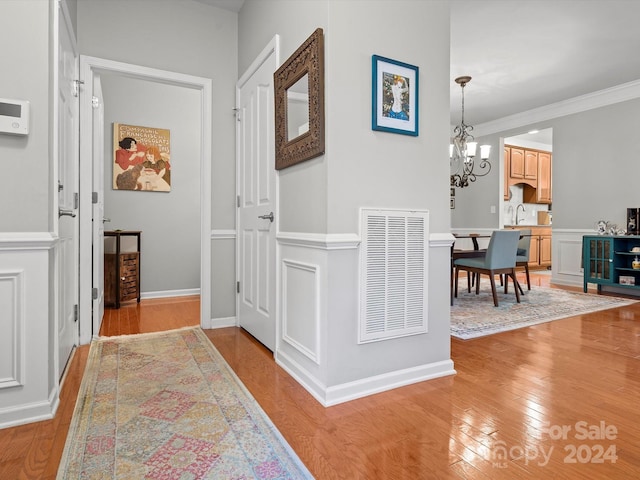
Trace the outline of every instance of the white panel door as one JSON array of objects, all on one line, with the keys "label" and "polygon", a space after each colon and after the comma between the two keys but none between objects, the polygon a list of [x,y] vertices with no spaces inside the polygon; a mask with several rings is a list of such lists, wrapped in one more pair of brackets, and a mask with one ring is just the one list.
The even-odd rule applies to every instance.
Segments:
[{"label": "white panel door", "polygon": [[58,29],[59,35],[58,66],[58,126],[57,141],[58,173],[58,227],[59,241],[58,270],[59,274],[58,283],[58,366],[61,377],[73,348],[77,344],[79,336],[78,319],[79,289],[78,285],[79,267],[79,219],[77,215],[79,184],[79,106],[78,89],[75,82],[78,78],[78,59],[70,31],[62,11],[58,3]]},{"label": "white panel door", "polygon": [[275,317],[276,281],[275,263],[277,218],[275,193],[276,177],[274,154],[274,103],[273,72],[277,69],[276,54],[273,50],[270,55],[251,73],[246,74],[238,83],[237,96],[237,137],[238,189],[239,202],[238,209],[238,277],[239,283],[238,316],[240,325],[268,348],[274,352],[276,333]]},{"label": "white panel door", "polygon": [[96,292],[93,296],[92,317],[92,336],[98,336],[104,313],[104,186],[103,180],[104,176],[104,130],[104,107],[100,78],[97,74],[93,79],[93,123],[92,127],[93,165],[98,168],[93,168],[93,190],[94,194],[92,218],[92,242],[93,252],[92,285]]}]

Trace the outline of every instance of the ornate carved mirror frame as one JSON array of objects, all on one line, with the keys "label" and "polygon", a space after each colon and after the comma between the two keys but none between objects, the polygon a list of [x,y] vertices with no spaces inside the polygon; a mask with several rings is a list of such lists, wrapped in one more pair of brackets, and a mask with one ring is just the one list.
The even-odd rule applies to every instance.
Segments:
[{"label": "ornate carved mirror frame", "polygon": [[[323,30],[319,27],[282,65],[274,74],[275,102],[275,168],[279,170],[313,158],[323,154],[325,149],[324,134],[324,43]],[[308,78],[308,128],[305,132],[306,125],[302,126],[299,134],[294,138],[290,138],[288,117],[293,114],[289,104],[292,95],[287,91],[299,82],[306,74]]]}]

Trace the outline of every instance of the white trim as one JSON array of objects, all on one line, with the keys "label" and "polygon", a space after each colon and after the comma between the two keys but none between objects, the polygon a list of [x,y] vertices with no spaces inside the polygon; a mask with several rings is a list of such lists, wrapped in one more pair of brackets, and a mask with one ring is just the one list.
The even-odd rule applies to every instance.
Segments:
[{"label": "white trim", "polygon": [[[212,79],[162,70],[88,56],[80,55],[80,74],[85,95],[81,96],[81,120],[81,158],[93,159],[91,136],[91,122],[86,120],[92,118],[93,75],[103,73],[119,73],[126,76],[151,81],[157,81],[167,84],[190,88],[200,91],[201,123],[200,196],[200,216],[201,228],[200,263],[201,325],[209,322],[211,317],[211,196],[212,174],[211,170],[212,134]],[[80,271],[80,344],[90,343],[92,330],[91,295],[92,282],[91,221],[92,211],[91,196],[92,176],[93,162],[81,162],[80,215],[81,262]]]},{"label": "white trim", "polygon": [[237,317],[221,317],[219,318],[211,319],[202,327],[205,329],[214,329],[231,327],[235,327],[239,326],[237,322]]},{"label": "white trim", "polygon": [[[3,305],[4,320],[3,325],[3,336],[13,335],[10,341],[11,347],[2,352],[3,370],[6,377],[0,379],[0,389],[24,386],[25,382],[26,358],[26,339],[25,335],[26,329],[25,306],[26,297],[25,274],[24,268],[15,268],[11,270],[0,270],[0,285],[7,283],[9,291],[13,294],[0,299]],[[3,288],[3,293],[7,290]]]},{"label": "white trim", "polygon": [[325,250],[357,249],[361,242],[360,236],[356,234],[323,234],[295,232],[279,232],[277,235],[277,240],[280,245],[285,245],[320,249]]},{"label": "white trim", "polygon": [[236,239],[237,234],[235,230],[225,230],[219,229],[221,230],[213,230],[211,233],[211,239],[213,240],[228,239]]},{"label": "white trim", "polygon": [[524,126],[594,109],[638,98],[640,97],[640,79],[627,83],[576,97],[552,104],[522,112],[481,124],[475,125],[473,134],[477,137],[497,133]]},{"label": "white trim", "polygon": [[455,237],[450,233],[433,233],[429,235],[429,247],[433,248],[438,247],[451,247],[455,241]]},{"label": "white trim", "polygon": [[395,371],[333,386],[328,387],[322,384],[290,356],[279,350],[275,357],[277,363],[299,383],[324,407],[328,407],[381,392],[424,381],[457,374],[452,360],[446,360]]},{"label": "white trim", "polygon": [[[282,318],[282,340],[318,365],[320,365],[321,325],[320,301],[321,297],[320,290],[321,267],[318,265],[305,263],[287,259],[282,259],[282,266],[281,277],[282,303],[283,307],[281,316]],[[315,340],[312,348],[304,345],[290,334],[289,329],[289,312],[285,307],[288,303],[287,298],[289,293],[294,289],[288,285],[288,280],[287,269],[296,269],[309,273],[313,276],[313,292],[306,292],[296,291],[295,294],[298,299],[300,295],[311,293],[307,301],[313,303],[312,308],[312,319],[313,333]],[[292,323],[297,323],[295,318]]]},{"label": "white trim", "polygon": [[48,249],[53,248],[58,241],[58,237],[48,232],[13,232],[1,233],[0,231],[0,250],[19,250]]},{"label": "white trim", "polygon": [[201,290],[198,288],[194,288],[192,289],[169,290],[161,291],[141,292],[141,299],[166,298],[174,297],[193,296],[200,295]]}]

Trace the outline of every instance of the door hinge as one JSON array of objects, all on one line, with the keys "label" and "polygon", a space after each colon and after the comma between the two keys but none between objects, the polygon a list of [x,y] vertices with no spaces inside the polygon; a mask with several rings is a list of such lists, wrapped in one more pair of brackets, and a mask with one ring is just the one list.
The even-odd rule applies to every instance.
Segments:
[{"label": "door hinge", "polygon": [[241,199],[239,195],[237,197],[237,207],[240,208],[241,204]]},{"label": "door hinge", "polygon": [[234,113],[236,117],[236,119],[239,123],[241,120],[241,109],[239,108],[233,108]]},{"label": "door hinge", "polygon": [[73,208],[76,209],[78,209],[79,205],[79,194],[78,192],[74,192],[73,202],[74,206]]},{"label": "door hinge", "polygon": [[98,202],[98,192],[92,192],[92,204],[97,204]]},{"label": "door hinge", "polygon": [[92,108],[96,109],[99,108],[100,104],[100,101],[98,97],[94,96],[92,96]]},{"label": "door hinge", "polygon": [[96,288],[92,288],[92,299],[94,300],[98,299],[98,289]]},{"label": "door hinge", "polygon": [[237,281],[237,293],[240,293],[240,281]]},{"label": "door hinge", "polygon": [[73,314],[74,318],[74,322],[77,322],[79,318],[79,305],[77,304],[74,305],[74,310]]},{"label": "door hinge", "polygon": [[73,84],[72,88],[74,97],[78,97],[79,96],[79,92],[80,86],[84,84],[84,81],[82,81],[78,79],[74,80],[73,79],[72,86]]}]

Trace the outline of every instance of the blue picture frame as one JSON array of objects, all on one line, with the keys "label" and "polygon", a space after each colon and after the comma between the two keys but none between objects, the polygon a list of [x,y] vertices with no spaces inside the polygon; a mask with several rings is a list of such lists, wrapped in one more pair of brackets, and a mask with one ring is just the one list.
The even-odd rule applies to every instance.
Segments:
[{"label": "blue picture frame", "polygon": [[402,62],[376,55],[372,55],[372,130],[394,133],[413,136],[418,136],[419,128],[419,114],[418,110],[419,88],[419,67]]}]

